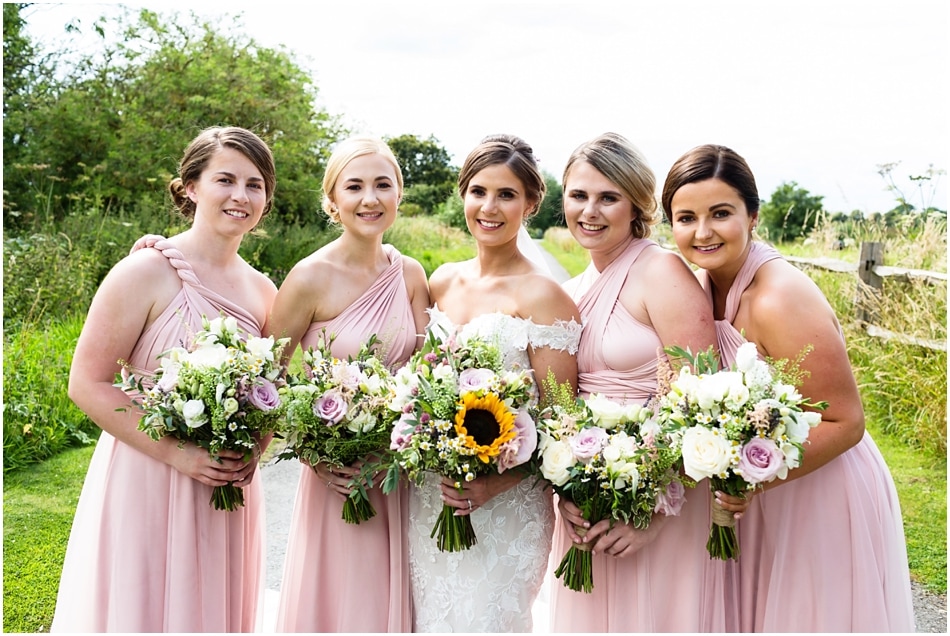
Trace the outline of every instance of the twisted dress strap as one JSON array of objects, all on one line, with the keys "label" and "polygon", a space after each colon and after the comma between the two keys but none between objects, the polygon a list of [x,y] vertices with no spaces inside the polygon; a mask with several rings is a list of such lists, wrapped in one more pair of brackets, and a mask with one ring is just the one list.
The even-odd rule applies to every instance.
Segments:
[{"label": "twisted dress strap", "polygon": [[184,255],[165,238],[153,235],[142,238],[142,248],[153,248],[160,251],[168,260],[170,264],[174,267],[180,279],[185,283],[195,286],[200,286],[200,282],[197,277],[191,265],[185,260]]}]

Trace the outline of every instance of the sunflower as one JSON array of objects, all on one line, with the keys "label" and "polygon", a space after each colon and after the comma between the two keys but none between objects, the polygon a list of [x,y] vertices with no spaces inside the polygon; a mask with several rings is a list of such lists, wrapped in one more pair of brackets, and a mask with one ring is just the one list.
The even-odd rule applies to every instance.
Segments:
[{"label": "sunflower", "polygon": [[488,463],[490,458],[498,456],[501,446],[516,437],[517,433],[514,425],[515,415],[495,393],[488,393],[481,398],[471,391],[461,396],[458,410],[455,417],[455,430],[464,447],[472,449],[482,462]]}]

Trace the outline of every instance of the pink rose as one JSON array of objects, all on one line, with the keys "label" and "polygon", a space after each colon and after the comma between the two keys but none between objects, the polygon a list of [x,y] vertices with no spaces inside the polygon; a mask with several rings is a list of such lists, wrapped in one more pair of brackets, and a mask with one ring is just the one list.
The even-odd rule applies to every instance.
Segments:
[{"label": "pink rose", "polygon": [[503,445],[500,450],[497,462],[498,472],[501,473],[508,469],[523,464],[529,460],[537,447],[538,437],[534,421],[526,410],[520,409],[517,414],[514,424],[517,431],[516,437]]},{"label": "pink rose", "polygon": [[570,440],[571,449],[575,457],[585,463],[599,453],[607,442],[609,437],[607,433],[603,428],[597,427],[590,427],[582,430]]},{"label": "pink rose", "polygon": [[256,383],[251,389],[247,397],[249,403],[261,411],[266,412],[272,411],[280,406],[280,398],[276,386],[270,381],[266,379],[261,379],[260,384]]},{"label": "pink rose", "polygon": [[670,516],[678,516],[685,501],[685,487],[679,480],[675,479],[669,483],[664,491],[657,494],[654,512]]},{"label": "pink rose", "polygon": [[348,409],[348,404],[342,393],[336,390],[331,390],[322,395],[313,405],[313,414],[326,421],[328,426],[336,425],[341,421],[346,414]]},{"label": "pink rose", "polygon": [[740,460],[735,472],[741,475],[744,480],[752,485],[772,481],[784,465],[784,455],[779,447],[770,439],[754,437],[741,448]]}]

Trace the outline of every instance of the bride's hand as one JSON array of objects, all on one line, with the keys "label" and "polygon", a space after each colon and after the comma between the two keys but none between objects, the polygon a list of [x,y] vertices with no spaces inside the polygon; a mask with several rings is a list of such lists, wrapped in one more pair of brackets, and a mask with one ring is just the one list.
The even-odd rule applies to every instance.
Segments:
[{"label": "bride's hand", "polygon": [[464,516],[483,506],[494,497],[512,488],[522,480],[523,476],[512,471],[508,471],[502,474],[481,475],[471,482],[464,483],[461,490],[455,487],[455,482],[452,478],[443,477],[441,485],[443,503],[457,509],[455,516]]}]

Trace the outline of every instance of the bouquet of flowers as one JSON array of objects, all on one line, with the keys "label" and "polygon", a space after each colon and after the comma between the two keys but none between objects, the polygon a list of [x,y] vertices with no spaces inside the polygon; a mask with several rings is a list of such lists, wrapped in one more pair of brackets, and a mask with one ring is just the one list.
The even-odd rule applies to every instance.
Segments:
[{"label": "bouquet of flowers", "polygon": [[[235,318],[222,315],[212,320],[203,317],[203,329],[195,334],[191,348],[176,347],[162,354],[160,365],[153,376],[137,376],[133,371],[117,375],[115,385],[133,396],[132,403],[145,411],[137,427],[156,441],[170,434],[183,442],[190,441],[216,455],[223,450],[243,451],[246,461],[258,446],[261,437],[273,431],[283,411],[278,389],[282,385],[280,359],[288,339],[261,338],[242,333]],[[244,505],[243,490],[230,484],[214,487],[210,504],[216,509],[232,511]]]},{"label": "bouquet of flowers", "polygon": [[[529,370],[505,370],[498,346],[474,337],[461,344],[453,338],[439,337],[430,329],[423,347],[394,375],[395,393],[389,407],[400,415],[392,430],[391,447],[395,455],[384,485],[384,491],[392,491],[398,482],[400,469],[411,479],[421,484],[425,470],[455,479],[458,488],[480,475],[504,471],[527,463],[537,446],[537,433],[528,409],[532,396],[533,381]],[[477,540],[469,515],[455,516],[453,507],[445,505],[432,531],[440,550],[454,552],[470,548]]]},{"label": "bouquet of flowers", "polygon": [[394,416],[388,407],[392,392],[392,377],[388,369],[374,353],[377,340],[374,334],[363,344],[355,358],[339,359],[330,355],[330,346],[334,338],[325,332],[317,347],[303,353],[304,376],[291,376],[281,393],[286,404],[286,416],[278,432],[286,441],[285,450],[278,455],[279,459],[301,458],[313,466],[320,462],[342,467],[364,459],[360,473],[353,481],[354,488],[343,505],[342,518],[347,523],[358,524],[375,516],[376,512],[369,499],[366,488],[372,488],[372,475],[381,465],[380,456],[387,451],[390,439],[390,424]]},{"label": "bouquet of flowers", "polygon": [[[679,428],[684,472],[694,480],[709,478],[711,490],[739,496],[777,478],[786,479],[789,470],[798,467],[811,428],[820,424],[821,414],[803,408],[824,409],[827,403],[812,403],[801,396],[793,384],[784,382],[793,379],[787,365],[770,364],[760,359],[754,343],[745,343],[738,349],[735,366],[719,371],[718,359],[712,349],[694,356],[681,348],[669,348],[667,354],[687,361],[693,368],[683,365],[670,382],[668,392],[660,398],[659,409],[661,419]],[[733,516],[713,502],[712,523],[707,549],[712,558],[737,559],[739,555]]]},{"label": "bouquet of flowers", "polygon": [[[678,516],[684,501],[685,485],[678,474],[680,454],[670,429],[663,427],[653,416],[652,407],[632,404],[624,406],[599,394],[576,400],[568,389],[552,386],[550,378],[545,382],[546,396],[557,396],[539,417],[539,471],[552,484],[556,493],[573,501],[592,524],[607,518],[632,524],[637,529],[647,529],[654,513]],[[554,573],[568,589],[590,593],[593,588],[591,545],[572,545]],[[583,537],[585,528],[574,528]]]}]

